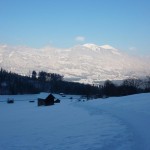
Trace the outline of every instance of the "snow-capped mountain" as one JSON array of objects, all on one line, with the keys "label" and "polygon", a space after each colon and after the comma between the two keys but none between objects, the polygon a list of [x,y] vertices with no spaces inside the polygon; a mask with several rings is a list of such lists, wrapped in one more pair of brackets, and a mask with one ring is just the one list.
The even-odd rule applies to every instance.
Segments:
[{"label": "snow-capped mountain", "polygon": [[89,83],[98,83],[99,81],[103,81],[108,79],[111,80],[121,80],[130,77],[136,77],[150,75],[150,71],[149,67],[150,63],[149,59],[145,59],[143,58],[130,56],[111,46],[107,45],[100,46],[93,44],[85,44],[76,46],[66,49],[62,49],[50,47],[45,47],[40,49],[36,49],[28,47],[19,47],[4,45],[0,45],[0,66],[5,69],[14,72],[21,74],[25,74],[27,75],[33,71],[31,70],[41,71],[45,71],[55,73],[63,74],[65,79],[71,81]]}]

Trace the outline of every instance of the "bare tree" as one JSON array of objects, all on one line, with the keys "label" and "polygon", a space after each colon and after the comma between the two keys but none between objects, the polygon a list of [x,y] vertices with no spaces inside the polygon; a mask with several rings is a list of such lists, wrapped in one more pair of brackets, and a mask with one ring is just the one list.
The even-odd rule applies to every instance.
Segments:
[{"label": "bare tree", "polygon": [[144,81],[145,89],[149,89],[150,91],[150,76],[147,76],[145,82]]},{"label": "bare tree", "polygon": [[143,81],[140,79],[134,79],[130,78],[125,80],[124,80],[123,84],[124,86],[133,87],[137,88],[137,89],[143,86]]}]

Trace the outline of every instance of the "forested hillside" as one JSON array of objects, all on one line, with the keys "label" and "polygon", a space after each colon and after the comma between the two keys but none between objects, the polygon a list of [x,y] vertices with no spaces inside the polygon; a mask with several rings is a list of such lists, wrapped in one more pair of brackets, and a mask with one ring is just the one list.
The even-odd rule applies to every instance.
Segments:
[{"label": "forested hillside", "polygon": [[64,81],[62,75],[57,74],[53,73],[49,73],[42,71],[37,73],[36,71],[32,71],[32,74],[29,76],[25,76],[19,75],[15,73],[9,72],[1,68],[0,73],[0,93],[1,95],[8,94],[32,94],[42,92],[62,93],[69,94],[73,94],[84,95],[88,98],[95,97],[100,97],[121,96],[128,95],[146,92],[150,92],[150,77],[146,77],[146,78],[142,80],[140,79],[127,79],[123,81],[121,85],[117,85],[113,83],[114,82],[108,80],[104,82],[104,85],[94,86],[95,85],[77,83],[73,82]]}]

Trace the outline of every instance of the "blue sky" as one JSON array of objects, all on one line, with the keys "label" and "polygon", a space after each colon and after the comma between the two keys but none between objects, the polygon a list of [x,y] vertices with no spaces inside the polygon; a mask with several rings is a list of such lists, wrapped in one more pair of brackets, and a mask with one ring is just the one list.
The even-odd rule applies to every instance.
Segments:
[{"label": "blue sky", "polygon": [[128,52],[143,55],[150,55],[150,0],[0,0],[0,44],[21,45],[29,46],[39,48],[47,45],[51,45],[57,47],[63,47],[61,48],[71,47],[78,44],[90,43],[94,43],[100,45],[108,44],[112,46]]}]

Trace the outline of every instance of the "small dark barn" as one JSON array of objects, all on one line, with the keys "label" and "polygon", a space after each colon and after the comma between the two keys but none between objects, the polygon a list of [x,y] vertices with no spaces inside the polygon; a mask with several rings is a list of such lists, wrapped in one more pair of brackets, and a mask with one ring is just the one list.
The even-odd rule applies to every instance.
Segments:
[{"label": "small dark barn", "polygon": [[61,100],[57,99],[53,102],[56,103],[60,103],[60,101]]},{"label": "small dark barn", "polygon": [[9,99],[8,97],[7,103],[11,104],[14,103],[14,99]]},{"label": "small dark barn", "polygon": [[45,106],[54,105],[54,103],[55,97],[51,94],[46,93],[42,93],[39,95],[38,102],[38,106]]}]

